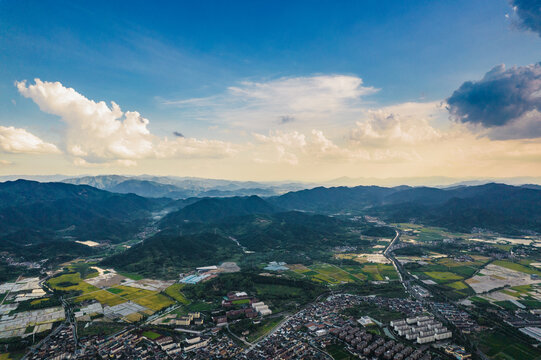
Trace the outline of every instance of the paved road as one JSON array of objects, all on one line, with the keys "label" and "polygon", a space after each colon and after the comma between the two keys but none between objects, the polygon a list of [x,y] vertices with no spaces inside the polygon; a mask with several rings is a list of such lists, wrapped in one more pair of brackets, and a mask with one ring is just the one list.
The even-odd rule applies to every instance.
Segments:
[{"label": "paved road", "polygon": [[65,324],[66,323],[62,323],[48,335],[38,343],[28,349],[30,350],[20,359],[22,360],[26,360],[30,356],[34,354],[42,345],[49,341],[50,338],[55,335],[62,329],[64,328]]},{"label": "paved road", "polygon": [[408,275],[403,268],[401,263],[396,259],[392,253],[398,243],[400,239],[400,235],[399,231],[395,229],[396,235],[385,250],[384,250],[383,254],[387,259],[391,261],[397,272],[400,281],[407,293],[409,293],[415,297],[415,293],[411,290],[409,282],[407,279]]},{"label": "paved road", "polygon": [[314,300],[298,311],[294,314],[290,314],[288,315],[267,334],[261,337],[252,343],[250,347],[243,352],[247,353],[253,349],[257,344],[276,332],[285,322],[298,313],[306,308],[308,305],[319,302],[323,297],[326,297],[332,294],[332,291],[329,295],[329,292],[324,292],[326,293],[321,294],[314,299]]}]

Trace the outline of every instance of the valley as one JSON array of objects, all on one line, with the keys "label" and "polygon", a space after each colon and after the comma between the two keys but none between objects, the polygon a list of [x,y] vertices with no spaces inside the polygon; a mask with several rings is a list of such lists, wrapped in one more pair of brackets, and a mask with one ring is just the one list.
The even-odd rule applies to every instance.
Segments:
[{"label": "valley", "polygon": [[[341,210],[338,202],[319,214],[300,200],[315,195],[309,190],[264,199],[257,196],[182,200],[152,199],[97,190],[81,185],[20,183],[6,186],[36,187],[34,198],[12,198],[11,206],[37,209],[63,203],[74,208],[104,206],[110,209],[126,206],[121,216],[107,216],[107,223],[116,227],[133,218],[133,232],[92,237],[78,229],[93,229],[98,218],[108,212],[62,220],[73,223],[67,228],[54,222],[24,222],[24,234],[15,221],[4,229],[0,242],[4,281],[1,285],[0,344],[9,358],[34,358],[71,353],[83,358],[95,358],[116,350],[120,356],[140,356],[144,353],[159,358],[227,358],[250,359],[284,356],[292,351],[305,357],[326,359],[373,355],[385,344],[384,356],[408,358],[414,352],[421,358],[452,358],[459,350],[479,359],[498,359],[521,353],[519,359],[541,359],[541,354],[528,330],[541,325],[541,246],[541,237],[534,228],[519,230],[518,223],[502,234],[499,226],[464,229],[408,216],[408,223],[393,211],[382,211],[404,191],[408,202],[448,204],[448,195],[437,189],[435,199],[428,200],[425,189],[417,196],[408,190],[357,188],[359,199],[368,196],[371,206],[345,201]],[[418,316],[438,321],[447,332],[404,337],[391,322]],[[489,186],[463,189],[467,200],[490,191],[527,192],[532,199],[539,195],[531,190]],[[497,347],[491,343],[503,334],[513,340],[513,347]],[[358,333],[356,342],[341,337],[341,331]],[[67,344],[73,345],[57,347],[57,352],[46,350],[53,344]],[[532,220],[540,217],[532,207]]]}]

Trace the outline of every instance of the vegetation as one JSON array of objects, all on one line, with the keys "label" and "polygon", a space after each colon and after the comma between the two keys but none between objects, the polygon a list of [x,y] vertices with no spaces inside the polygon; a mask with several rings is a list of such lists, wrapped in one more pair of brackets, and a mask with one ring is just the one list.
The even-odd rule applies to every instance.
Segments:
[{"label": "vegetation", "polygon": [[375,306],[370,303],[361,303],[360,305],[353,307],[345,309],[343,312],[344,315],[353,317],[357,319],[363,316],[369,316],[378,321],[385,323],[389,322],[393,320],[400,319],[404,318],[404,314],[400,312],[392,311],[382,308]]},{"label": "vegetation", "polygon": [[499,328],[493,331],[487,331],[479,333],[479,346],[484,353],[492,359],[505,359],[528,360],[536,360],[541,359],[541,350],[537,349],[529,344],[512,332]]},{"label": "vegetation", "polygon": [[249,332],[245,339],[249,342],[255,341],[268,333],[282,321],[283,316],[270,318],[262,319],[259,324],[254,324],[253,319],[243,319],[230,325],[230,330],[234,333],[239,337],[243,336],[242,333],[246,331]]},{"label": "vegetation", "polygon": [[181,291],[181,289],[185,286],[182,284],[177,284],[174,284],[164,290],[165,294],[177,301],[185,305],[189,303],[189,302],[186,298]]},{"label": "vegetation", "polygon": [[153,294],[153,295],[142,297],[136,298],[131,301],[155,311],[158,311],[171,305],[175,303],[172,300],[165,296],[161,294]]},{"label": "vegetation", "polygon": [[289,193],[269,200],[273,205],[288,209],[298,209],[328,214],[342,212],[367,213],[382,217],[393,222],[409,222],[413,219],[420,223],[442,227],[456,231],[469,232],[474,228],[485,228],[507,234],[519,234],[525,229],[541,231],[541,190],[497,184],[486,184],[486,185],[441,189],[422,187],[411,188],[406,186],[391,188],[372,186],[343,187],[325,188],[321,187]]},{"label": "vegetation", "polygon": [[97,276],[98,275],[98,271],[97,270],[92,268],[92,266],[95,266],[95,263],[90,263],[82,261],[78,261],[69,265],[68,268],[69,270],[80,273],[80,278],[85,279]]},{"label": "vegetation", "polygon": [[180,224],[186,220],[200,222],[211,222],[230,217],[241,216],[253,214],[271,214],[277,211],[276,208],[264,200],[257,196],[252,196],[248,197],[209,198],[200,200],[177,211],[169,214],[161,221],[163,227],[170,227]]},{"label": "vegetation", "polygon": [[48,280],[47,283],[52,289],[62,293],[66,293],[72,295],[86,294],[100,290],[100,289],[83,281],[79,273],[71,272],[67,272],[59,275]]},{"label": "vegetation", "polygon": [[525,266],[517,263],[508,261],[501,260],[497,260],[492,263],[495,265],[501,266],[515,271],[522,272],[528,274],[534,274],[540,276],[541,276],[541,271],[537,270],[532,267]]},{"label": "vegetation", "polygon": [[90,300],[95,300],[100,302],[101,304],[111,306],[117,305],[126,302],[127,300],[121,297],[115,295],[106,290],[100,290],[88,293],[74,298],[74,302],[82,302]]},{"label": "vegetation", "polygon": [[334,344],[329,346],[324,350],[331,355],[333,359],[338,360],[352,360],[356,359],[356,357],[349,353],[342,344]]},{"label": "vegetation", "polygon": [[205,264],[212,264],[225,261],[240,253],[241,249],[231,240],[219,235],[208,233],[180,236],[175,230],[161,232],[142,243],[132,247],[123,253],[111,256],[101,263],[105,266],[112,266],[128,273],[134,273],[153,278],[177,278],[180,270],[188,269]]},{"label": "vegetation", "polygon": [[[89,186],[60,183],[42,183],[24,180],[0,182],[0,236],[25,231],[41,232],[46,236],[34,238],[41,241],[58,240],[65,236],[73,236],[82,240],[107,240],[115,242],[127,239],[135,235],[145,223],[144,219],[148,218],[152,210],[164,204],[163,200],[153,200],[144,198],[131,194],[116,194],[94,188]],[[51,232],[63,230],[58,235]],[[11,244],[21,245],[15,242]]]},{"label": "vegetation", "polygon": [[49,297],[35,300],[28,300],[19,302],[19,304],[15,312],[19,312],[35,310],[46,308],[50,307],[61,306],[61,302],[58,298],[54,296]]},{"label": "vegetation", "polygon": [[142,335],[143,336],[151,340],[155,340],[161,336],[162,335],[153,331],[148,330],[143,332]]},{"label": "vegetation", "polygon": [[326,291],[325,287],[314,282],[306,280],[296,280],[284,278],[261,276],[248,272],[239,272],[241,273],[222,274],[217,278],[206,282],[193,285],[186,285],[183,289],[184,294],[190,299],[197,299],[202,300],[219,305],[223,296],[232,291],[245,291],[256,296],[260,300],[265,302],[274,312],[296,309],[297,307],[312,301],[319,295]]}]

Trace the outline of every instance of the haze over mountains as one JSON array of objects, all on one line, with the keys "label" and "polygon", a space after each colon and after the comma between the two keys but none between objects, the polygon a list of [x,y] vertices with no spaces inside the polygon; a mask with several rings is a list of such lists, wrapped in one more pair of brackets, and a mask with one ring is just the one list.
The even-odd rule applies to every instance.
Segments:
[{"label": "haze over mountains", "polygon": [[389,187],[394,187],[402,185],[415,186],[429,186],[443,188],[468,185],[467,186],[481,185],[493,182],[511,185],[536,184],[541,184],[541,178],[531,177],[465,179],[436,176],[432,177],[374,178],[358,178],[342,177],[326,181],[316,182],[281,181],[268,182],[252,181],[240,181],[191,177],[160,176],[146,175],[133,176],[125,175],[114,175],[82,176],[72,177],[58,174],[56,175],[18,175],[0,176],[0,181],[10,181],[22,179],[44,182],[61,182],[78,185],[89,185],[100,189],[118,193],[133,193],[144,197],[182,199],[192,197],[220,197],[257,195],[263,197],[281,195],[288,192],[314,188],[319,186],[330,187],[345,186],[350,187],[375,185]]},{"label": "haze over mountains", "polygon": [[[286,258],[293,262],[302,261],[306,249],[310,249],[312,259],[332,248],[359,242],[359,235],[394,237],[394,229],[385,226],[375,225],[364,220],[363,215],[375,216],[389,223],[409,222],[446,228],[452,231],[467,233],[481,231],[491,231],[510,236],[541,233],[541,188],[537,185],[515,186],[491,183],[483,185],[441,188],[401,186],[393,187],[367,186],[345,187],[317,187],[270,196],[186,197],[178,199],[171,197],[145,197],[134,194],[115,193],[88,185],[77,185],[60,182],[46,183],[24,180],[0,182],[0,251],[8,251],[29,260],[46,257],[61,259],[92,255],[95,249],[75,242],[89,240],[111,246],[128,241],[132,247],[104,260],[105,265],[115,264],[127,271],[137,268],[150,274],[159,264],[163,265],[163,276],[172,276],[178,268],[175,263],[190,264],[221,261],[246,251],[280,252],[280,258]],[[175,184],[166,184],[145,180],[124,179],[120,177],[100,177],[96,186],[115,189],[126,183],[139,189],[150,181],[153,189],[164,189],[164,193],[179,194]],[[249,184],[223,184],[213,179],[209,184],[237,189]],[[208,189],[198,194],[208,194]],[[81,181],[95,180],[90,178]]]},{"label": "haze over mountains", "polygon": [[[171,227],[188,222],[203,223],[218,221],[225,218],[245,216],[254,214],[269,215],[287,211],[300,211],[324,215],[344,214],[375,215],[385,220],[396,222],[415,221],[462,231],[470,231],[474,228],[484,228],[507,233],[541,231],[541,191],[538,185],[513,186],[494,183],[476,186],[460,186],[446,189],[402,186],[396,187],[363,186],[351,187],[319,187],[290,192],[280,195],[261,197],[255,195],[228,197],[192,197],[178,200],[164,197],[144,197],[133,194],[114,193],[87,185],[78,185],[63,183],[42,183],[24,180],[0,182],[0,236],[14,238],[18,232],[40,232],[52,237],[116,241],[131,237],[145,226],[155,221],[157,213],[161,228]],[[118,188],[118,185],[130,180],[114,183],[102,183],[102,187]],[[166,189],[173,185],[159,184]],[[141,180],[138,185],[145,184],[146,180]]]}]

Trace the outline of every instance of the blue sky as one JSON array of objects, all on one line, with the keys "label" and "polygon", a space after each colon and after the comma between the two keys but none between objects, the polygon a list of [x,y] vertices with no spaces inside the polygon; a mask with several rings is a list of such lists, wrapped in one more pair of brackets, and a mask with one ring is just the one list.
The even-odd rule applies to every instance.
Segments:
[{"label": "blue sky", "polygon": [[[398,112],[393,107],[412,102],[422,104],[441,102],[448,98],[466,81],[477,81],[498,64],[521,67],[541,62],[541,39],[534,31],[524,31],[516,23],[516,13],[506,0],[468,0],[460,1],[291,1],[284,2],[242,1],[144,2],[0,1],[0,125],[24,129],[58,148],[58,153],[23,156],[25,151],[0,153],[6,160],[1,172],[28,171],[39,156],[46,156],[56,172],[164,172],[172,162],[157,168],[145,166],[146,156],[134,158],[95,154],[77,162],[77,155],[66,147],[69,122],[58,120],[64,116],[54,111],[40,111],[35,95],[24,96],[14,83],[25,80],[30,84],[37,78],[44,82],[58,82],[91,100],[117,103],[125,111],[136,111],[149,120],[148,128],[155,137],[170,137],[173,131],[181,132],[186,138],[254,145],[253,133],[268,137],[266,144],[281,142],[269,139],[278,131],[285,136],[294,132],[303,134],[323,129],[338,147],[351,139],[354,125],[366,118],[365,110]],[[292,104],[274,101],[264,104],[231,94],[231,88],[241,88],[243,94],[263,86],[282,86],[287,79],[303,79],[294,83],[300,91],[306,91],[306,78],[345,76],[362,79],[362,87],[374,89],[339,98],[339,102],[362,112],[353,114],[351,108],[327,111],[328,117],[317,120],[292,106],[282,115],[268,112],[273,105],[287,107]],[[186,167],[186,174],[222,177],[232,173],[212,173],[211,159],[207,171],[188,164],[193,159],[173,157],[171,161]],[[336,175],[362,175],[357,165],[346,162]],[[448,128],[449,114],[427,114],[436,120],[436,128]],[[283,115],[295,120],[284,130],[274,121]],[[421,167],[418,175],[440,175],[446,171]],[[250,165],[236,154],[231,165],[244,169]],[[111,166],[113,160],[126,160],[130,168]],[[379,165],[369,163],[370,175],[377,175]],[[244,106],[266,111],[244,113]],[[299,165],[297,176],[308,172]],[[204,99],[194,107],[190,99]],[[274,116],[273,121],[264,121],[264,116]],[[289,171],[276,165],[275,171]],[[317,165],[305,162],[306,169]],[[251,175],[239,170],[246,179]],[[318,177],[314,171],[307,178]],[[382,172],[389,177],[390,169]]]}]

